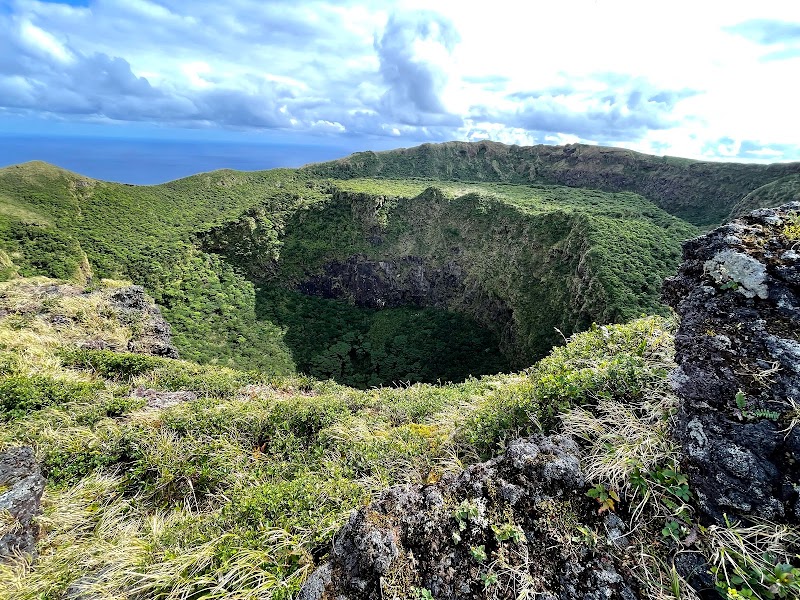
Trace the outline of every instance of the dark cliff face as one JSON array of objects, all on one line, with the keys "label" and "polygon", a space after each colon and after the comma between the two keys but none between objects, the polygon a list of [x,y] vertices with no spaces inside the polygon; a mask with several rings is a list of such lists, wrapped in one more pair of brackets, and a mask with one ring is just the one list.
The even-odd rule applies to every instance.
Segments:
[{"label": "dark cliff face", "polygon": [[298,285],[298,291],[312,296],[343,300],[359,306],[378,309],[407,306],[440,308],[444,310],[453,309],[471,313],[479,324],[497,333],[500,340],[500,350],[509,356],[513,355],[516,347],[513,311],[504,300],[485,291],[474,281],[470,283],[463,267],[455,259],[440,266],[430,264],[422,257],[408,256],[384,260],[371,260],[362,255],[354,255],[343,261],[333,261],[323,265],[321,272],[310,277]]},{"label": "dark cliff face", "polygon": [[370,152],[358,153],[340,160],[307,167],[312,173],[334,177],[424,177],[470,181],[493,181],[513,183],[544,183],[596,189],[613,192],[630,191],[643,195],[668,212],[701,226],[722,223],[741,199],[753,190],[782,177],[800,172],[800,163],[765,165],[706,162],[643,154],[624,149],[574,144],[563,146],[540,145],[529,147],[511,146],[485,141],[481,142],[450,142],[377,153]]},{"label": "dark cliff face", "polygon": [[677,276],[664,283],[664,298],[681,316],[681,325],[675,339],[677,370],[671,377],[682,402],[675,436],[683,446],[684,464],[706,517],[721,523],[725,514],[741,518],[759,517],[792,523],[800,523],[800,427],[795,426],[800,414],[800,241],[794,233],[800,220],[800,203],[792,203],[777,209],[762,209],[684,245],[684,261]]}]

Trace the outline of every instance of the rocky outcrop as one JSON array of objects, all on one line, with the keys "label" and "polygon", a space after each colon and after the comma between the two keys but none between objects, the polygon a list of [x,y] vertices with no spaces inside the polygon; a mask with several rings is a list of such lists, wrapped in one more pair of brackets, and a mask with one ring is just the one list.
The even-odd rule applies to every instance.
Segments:
[{"label": "rocky outcrop", "polygon": [[[0,292],[0,319],[10,316],[40,319],[55,330],[63,342],[83,348],[99,350],[128,351],[178,359],[178,352],[172,343],[170,327],[152,298],[147,295],[141,286],[108,287],[102,284],[91,288],[61,281],[41,278],[37,279],[16,279],[3,283]],[[129,332],[116,331],[120,324],[128,328]],[[92,327],[85,326],[93,320]]]},{"label": "rocky outcrop", "polygon": [[682,320],[675,341],[677,369],[670,377],[682,401],[675,436],[683,447],[683,466],[706,519],[721,522],[724,515],[742,519],[757,517],[800,524],[800,373],[800,240],[793,234],[800,219],[800,203],[796,202],[774,209],[761,209],[683,245],[684,261],[677,275],[664,283],[664,298],[677,312]]},{"label": "rocky outcrop", "polygon": [[356,305],[374,308],[409,306],[429,306],[444,308],[454,299],[465,295],[464,271],[457,262],[451,261],[439,268],[426,265],[423,257],[407,256],[391,260],[370,260],[364,255],[354,255],[343,261],[333,261],[322,266],[322,272],[307,279],[298,286],[298,290],[305,294],[328,298],[345,299]]},{"label": "rocky outcrop", "polygon": [[120,320],[123,324],[131,326],[137,334],[128,343],[128,351],[142,353],[171,358],[178,358],[178,352],[172,343],[170,327],[153,301],[146,294],[143,287],[136,285],[119,288],[110,297],[110,302],[117,312]]},{"label": "rocky outcrop", "polygon": [[40,511],[41,498],[44,490],[45,479],[30,447],[10,448],[0,454],[0,562],[12,559],[22,553],[34,553],[38,528],[33,519]]},{"label": "rocky outcrop", "polygon": [[197,399],[197,395],[193,392],[189,391],[175,391],[157,390],[150,388],[138,387],[130,393],[132,398],[141,398],[146,400],[145,408],[154,409],[163,409],[187,402],[191,402]]},{"label": "rocky outcrop", "polygon": [[[602,521],[584,495],[584,479],[579,465],[578,446],[570,439],[562,436],[538,437],[513,441],[503,456],[449,475],[434,485],[408,485],[391,488],[369,505],[354,513],[335,539],[330,559],[309,578],[300,595],[300,600],[358,600],[413,597],[426,597],[426,592],[438,600],[478,598],[517,598],[532,594],[550,599],[596,600],[618,598],[633,600],[637,595],[626,572],[605,553],[596,554],[573,536],[578,526]],[[608,544],[625,545],[624,524],[614,515],[607,516]]]}]

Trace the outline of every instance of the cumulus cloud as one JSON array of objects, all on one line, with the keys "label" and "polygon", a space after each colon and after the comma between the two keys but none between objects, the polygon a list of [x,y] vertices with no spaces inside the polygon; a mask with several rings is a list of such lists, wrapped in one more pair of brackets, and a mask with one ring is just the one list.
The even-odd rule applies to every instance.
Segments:
[{"label": "cumulus cloud", "polygon": [[27,0],[16,0],[14,9],[0,18],[0,107],[10,110],[50,113],[72,119],[78,116],[128,121],[150,121],[180,126],[285,129],[333,134],[407,135],[415,139],[430,139],[456,131],[462,120],[447,113],[438,95],[447,79],[445,69],[434,61],[437,52],[450,53],[459,36],[449,20],[428,11],[408,11],[390,15],[348,12],[338,3],[315,2],[297,6],[278,1],[230,0],[223,11],[213,2],[194,2],[188,15],[186,3],[175,0],[117,2],[97,0],[84,7]]},{"label": "cumulus cloud", "polygon": [[364,0],[287,2],[283,0],[228,0],[222,4],[205,0],[63,0],[0,0],[0,113],[89,122],[123,121],[181,128],[215,128],[233,130],[279,130],[358,139],[380,136],[404,145],[420,141],[487,138],[516,143],[562,143],[576,141],[624,145],[639,150],[698,156],[726,156],[733,146],[717,140],[764,140],[763,149],[747,150],[744,159],[786,148],[787,153],[800,133],[793,117],[793,81],[785,73],[800,56],[800,10],[769,6],[769,0],[726,11],[724,28],[717,9],[680,0],[674,10],[659,13],[657,22],[638,0],[621,0],[614,10],[593,0],[537,6],[535,22],[523,17],[518,1],[495,0],[490,11],[469,11],[457,0],[442,0],[434,6],[422,0]]},{"label": "cumulus cloud", "polygon": [[429,10],[393,15],[389,20],[380,38],[374,43],[380,62],[380,72],[385,82],[389,87],[381,99],[381,106],[389,114],[396,116],[402,123],[410,125],[445,124],[460,125],[460,118],[448,114],[440,97],[447,79],[447,74],[444,68],[432,60],[431,54],[436,54],[437,50],[450,53],[459,40],[458,34],[451,22],[440,15]]},{"label": "cumulus cloud", "polygon": [[82,115],[124,121],[161,121],[193,124],[208,123],[238,127],[284,127],[290,124],[289,117],[281,112],[282,101],[293,98],[292,90],[277,82],[261,80],[252,91],[233,90],[222,87],[178,91],[152,85],[147,78],[135,75],[127,60],[98,52],[88,55],[76,50],[70,50],[66,61],[61,53],[38,54],[27,42],[25,23],[13,35],[8,35],[0,45],[0,52],[17,56],[17,61],[0,63],[0,93],[5,107],[41,111],[70,116]]},{"label": "cumulus cloud", "polygon": [[689,89],[672,90],[659,88],[647,80],[614,73],[600,73],[581,79],[534,91],[514,92],[506,96],[514,105],[498,112],[486,106],[473,107],[471,117],[474,121],[503,123],[539,134],[543,139],[548,134],[557,134],[606,142],[612,140],[616,142],[638,140],[651,131],[670,128],[677,124],[672,112],[679,101],[700,93]]}]

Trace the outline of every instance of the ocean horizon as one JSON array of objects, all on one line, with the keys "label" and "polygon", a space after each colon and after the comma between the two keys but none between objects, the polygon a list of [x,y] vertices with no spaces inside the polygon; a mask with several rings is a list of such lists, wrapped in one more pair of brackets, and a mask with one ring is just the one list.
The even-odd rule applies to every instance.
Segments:
[{"label": "ocean horizon", "polygon": [[95,179],[132,184],[150,185],[163,183],[198,173],[227,168],[246,171],[263,170],[282,167],[295,168],[310,163],[331,160],[345,156],[357,149],[346,146],[322,143],[246,142],[219,140],[180,140],[36,135],[30,136],[0,134],[0,167],[36,160],[41,160]]}]

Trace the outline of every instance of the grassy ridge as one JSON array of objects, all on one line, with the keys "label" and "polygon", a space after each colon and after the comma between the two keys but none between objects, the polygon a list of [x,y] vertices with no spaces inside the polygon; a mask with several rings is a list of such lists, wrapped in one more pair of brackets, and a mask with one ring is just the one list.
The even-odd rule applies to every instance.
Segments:
[{"label": "grassy ridge", "polygon": [[597,189],[612,192],[635,192],[647,198],[669,213],[702,227],[721,224],[738,201],[752,190],[786,175],[800,173],[800,163],[764,165],[706,162],[670,157],[657,157],[623,149],[575,144],[564,146],[539,145],[530,147],[510,146],[494,142],[450,142],[382,152],[361,152],[339,160],[308,166],[306,170],[319,176],[335,178],[371,177],[400,179],[417,177],[474,182],[503,182],[521,184],[538,183]]},{"label": "grassy ridge", "polygon": [[775,207],[788,202],[800,199],[800,175],[788,175],[754,190],[738,202],[731,211],[730,219],[738,218],[757,208],[764,208]]}]

